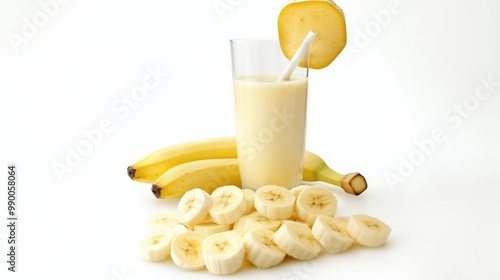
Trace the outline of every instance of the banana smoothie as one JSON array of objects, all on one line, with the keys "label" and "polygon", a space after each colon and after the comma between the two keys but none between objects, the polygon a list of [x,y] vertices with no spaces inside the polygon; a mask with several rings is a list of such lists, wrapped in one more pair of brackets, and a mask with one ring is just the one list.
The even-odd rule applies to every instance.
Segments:
[{"label": "banana smoothie", "polygon": [[236,133],[238,152],[238,159],[243,187],[255,190],[262,186],[272,184],[290,188],[299,185],[302,179],[302,175],[305,141],[306,117],[308,78],[301,76],[294,76],[288,81],[278,81],[278,76],[264,75],[237,77],[233,80],[234,94]]}]

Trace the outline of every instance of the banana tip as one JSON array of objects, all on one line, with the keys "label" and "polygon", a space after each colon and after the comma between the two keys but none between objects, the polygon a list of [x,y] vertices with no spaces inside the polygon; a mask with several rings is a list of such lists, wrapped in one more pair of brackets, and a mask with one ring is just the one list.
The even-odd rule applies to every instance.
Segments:
[{"label": "banana tip", "polygon": [[130,166],[128,166],[127,169],[127,173],[130,178],[133,179],[135,175],[135,171],[136,171],[134,167]]},{"label": "banana tip", "polygon": [[161,192],[161,188],[158,186],[154,184],[153,184],[151,189],[156,198],[160,198]]}]

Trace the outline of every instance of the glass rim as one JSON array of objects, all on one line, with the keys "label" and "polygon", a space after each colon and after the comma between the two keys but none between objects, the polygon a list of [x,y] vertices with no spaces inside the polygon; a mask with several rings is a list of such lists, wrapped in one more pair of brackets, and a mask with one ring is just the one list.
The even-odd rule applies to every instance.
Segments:
[{"label": "glass rim", "polygon": [[279,38],[270,38],[264,37],[248,38],[242,37],[244,38],[233,38],[228,40],[231,42],[248,42],[265,41],[280,41]]},{"label": "glass rim", "polygon": [[230,44],[237,43],[268,43],[272,42],[272,43],[289,41],[287,42],[295,42],[302,43],[303,39],[291,40],[281,40],[278,38],[263,37],[259,37],[251,38],[253,37],[245,38],[247,37],[244,37],[240,38],[233,38],[229,39]]}]

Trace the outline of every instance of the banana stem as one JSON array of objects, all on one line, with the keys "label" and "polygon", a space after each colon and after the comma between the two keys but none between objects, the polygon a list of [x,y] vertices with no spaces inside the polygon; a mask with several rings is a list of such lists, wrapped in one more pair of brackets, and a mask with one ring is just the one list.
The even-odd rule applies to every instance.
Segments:
[{"label": "banana stem", "polygon": [[367,183],[365,178],[361,174],[357,172],[349,173],[345,175],[339,173],[330,168],[325,164],[322,168],[317,171],[317,180],[321,181],[335,185],[341,187],[345,192],[356,196],[360,194],[367,189]]},{"label": "banana stem", "polygon": [[358,195],[365,191],[367,188],[367,183],[365,178],[360,173],[356,172],[352,173],[348,173],[342,180],[342,188],[347,192],[351,194]]}]

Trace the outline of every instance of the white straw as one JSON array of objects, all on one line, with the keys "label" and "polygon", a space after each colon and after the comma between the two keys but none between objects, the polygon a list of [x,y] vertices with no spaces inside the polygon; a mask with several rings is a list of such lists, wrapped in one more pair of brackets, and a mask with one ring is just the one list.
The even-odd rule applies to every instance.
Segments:
[{"label": "white straw", "polygon": [[303,41],[294,55],[285,69],[278,79],[278,81],[282,81],[289,80],[290,77],[292,73],[299,63],[300,61],[303,57],[308,48],[307,48],[312,41],[316,37],[317,33],[311,30],[309,32]]}]

